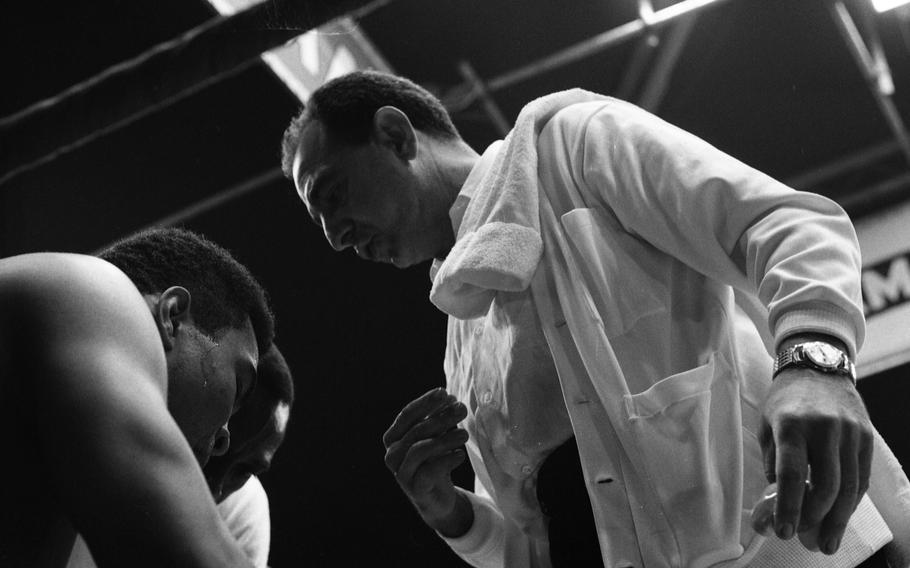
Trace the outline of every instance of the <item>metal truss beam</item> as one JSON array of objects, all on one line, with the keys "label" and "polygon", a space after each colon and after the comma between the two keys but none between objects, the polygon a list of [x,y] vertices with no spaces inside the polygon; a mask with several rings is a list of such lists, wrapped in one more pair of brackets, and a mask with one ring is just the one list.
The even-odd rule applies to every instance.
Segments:
[{"label": "metal truss beam", "polygon": [[555,69],[662,27],[687,15],[696,13],[709,8],[718,6],[731,0],[683,0],[676,4],[653,12],[649,17],[637,19],[597,35],[531,63],[486,81],[488,90],[494,92],[548,71]]},{"label": "metal truss beam", "polygon": [[872,50],[868,47],[843,1],[837,0],[830,5],[832,16],[838,28],[866,81],[874,98],[895,138],[909,166],[910,164],[910,137],[899,112],[891,97],[894,87],[881,45],[874,33],[874,26],[870,26]]},{"label": "metal truss beam", "polygon": [[673,24],[665,40],[649,77],[638,100],[638,105],[653,113],[657,113],[669,87],[674,69],[693,29],[697,18],[697,14],[687,14]]}]

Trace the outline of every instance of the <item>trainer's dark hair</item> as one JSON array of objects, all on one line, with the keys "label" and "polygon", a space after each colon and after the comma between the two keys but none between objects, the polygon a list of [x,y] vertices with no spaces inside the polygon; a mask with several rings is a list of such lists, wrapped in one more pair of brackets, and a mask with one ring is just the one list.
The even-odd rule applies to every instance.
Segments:
[{"label": "trainer's dark hair", "polygon": [[167,228],[142,231],[120,240],[97,255],[116,266],[126,274],[143,294],[161,293],[171,286],[182,286],[191,293],[191,311],[195,323],[200,330],[214,336],[227,327],[239,328],[249,316],[256,337],[260,353],[264,353],[270,348],[274,335],[274,320],[265,291],[246,267],[241,264],[225,249],[200,235],[184,229]]},{"label": "trainer's dark hair", "polygon": [[348,145],[359,145],[368,142],[375,112],[383,106],[394,106],[406,114],[414,128],[428,134],[444,139],[458,138],[459,134],[441,101],[425,89],[405,78],[372,70],[362,70],[343,75],[326,83],[313,92],[307,104],[291,122],[284,134],[282,142],[282,169],[287,178],[291,179],[293,159],[300,143],[301,132],[306,124],[314,120],[320,121],[335,140]]}]

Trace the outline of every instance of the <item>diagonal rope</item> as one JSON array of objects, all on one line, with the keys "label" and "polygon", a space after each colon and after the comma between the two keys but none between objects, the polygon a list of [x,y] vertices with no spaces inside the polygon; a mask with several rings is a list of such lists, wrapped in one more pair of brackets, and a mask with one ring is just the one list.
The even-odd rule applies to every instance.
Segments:
[{"label": "diagonal rope", "polygon": [[390,0],[269,0],[233,15],[216,17],[170,41],[162,43],[137,57],[118,64],[54,97],[39,102],[13,115],[0,119],[0,186],[17,175],[43,164],[240,71],[257,62],[259,55],[335,18],[345,14],[362,16]]}]

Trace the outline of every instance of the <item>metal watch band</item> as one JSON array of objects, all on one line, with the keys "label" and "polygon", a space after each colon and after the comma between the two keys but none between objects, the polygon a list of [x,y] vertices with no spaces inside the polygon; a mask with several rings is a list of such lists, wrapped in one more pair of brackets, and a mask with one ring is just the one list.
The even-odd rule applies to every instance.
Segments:
[{"label": "metal watch band", "polygon": [[789,367],[799,367],[812,368],[830,374],[844,375],[850,378],[851,382],[856,386],[856,380],[855,365],[850,359],[848,355],[839,349],[833,346],[829,346],[842,354],[841,362],[836,367],[832,368],[821,365],[814,361],[804,353],[804,347],[814,342],[807,342],[794,345],[778,353],[777,357],[774,363],[772,377],[776,377],[781,371]]}]

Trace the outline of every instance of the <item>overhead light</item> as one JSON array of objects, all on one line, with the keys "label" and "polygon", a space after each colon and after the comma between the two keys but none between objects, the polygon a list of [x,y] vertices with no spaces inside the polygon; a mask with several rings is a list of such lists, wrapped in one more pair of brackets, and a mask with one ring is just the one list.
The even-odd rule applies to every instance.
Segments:
[{"label": "overhead light", "polygon": [[873,7],[875,8],[877,12],[881,13],[898,7],[910,3],[910,0],[872,0]]}]

